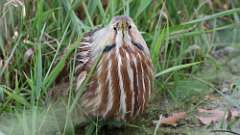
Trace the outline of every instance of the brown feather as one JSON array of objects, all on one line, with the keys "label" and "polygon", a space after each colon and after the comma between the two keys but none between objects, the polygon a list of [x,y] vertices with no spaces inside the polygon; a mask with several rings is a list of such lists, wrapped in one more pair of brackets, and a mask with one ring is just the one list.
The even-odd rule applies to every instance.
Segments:
[{"label": "brown feather", "polygon": [[96,61],[96,56],[102,53],[103,54],[100,61],[97,66],[96,73],[94,73],[80,101],[86,114],[90,116],[96,116],[104,118],[126,120],[134,118],[143,112],[147,105],[151,93],[153,78],[153,68],[150,57],[149,50],[143,38],[131,18],[124,16],[119,16],[112,19],[111,23],[107,26],[85,34],[80,46],[77,50],[76,57],[76,73],[75,71],[77,85],[81,84],[82,80],[86,77],[83,73],[88,73]]}]

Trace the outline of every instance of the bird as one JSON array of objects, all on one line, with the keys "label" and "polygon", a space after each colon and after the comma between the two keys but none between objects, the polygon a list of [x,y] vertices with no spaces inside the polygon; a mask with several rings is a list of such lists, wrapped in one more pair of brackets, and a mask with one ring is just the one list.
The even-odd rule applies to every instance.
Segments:
[{"label": "bird", "polygon": [[154,71],[149,49],[143,37],[132,19],[128,16],[123,15],[113,17],[109,24],[104,27],[95,29],[95,30],[85,33],[82,39],[75,55],[75,63],[76,61],[75,73],[77,85],[77,89],[79,88],[94,64],[97,60],[100,53],[101,57],[96,66],[96,70],[91,77],[89,82],[83,94],[80,99],[80,102],[86,115],[105,119],[128,120],[134,119],[144,111],[148,104],[150,98],[153,85]]}]

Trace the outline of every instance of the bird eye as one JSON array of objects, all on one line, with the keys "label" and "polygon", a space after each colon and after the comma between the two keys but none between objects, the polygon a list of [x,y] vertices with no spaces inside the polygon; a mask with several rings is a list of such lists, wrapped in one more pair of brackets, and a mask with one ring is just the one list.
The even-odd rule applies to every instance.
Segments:
[{"label": "bird eye", "polygon": [[117,27],[113,27],[114,30],[117,31]]},{"label": "bird eye", "polygon": [[129,24],[128,29],[131,29],[133,27],[130,25]]}]

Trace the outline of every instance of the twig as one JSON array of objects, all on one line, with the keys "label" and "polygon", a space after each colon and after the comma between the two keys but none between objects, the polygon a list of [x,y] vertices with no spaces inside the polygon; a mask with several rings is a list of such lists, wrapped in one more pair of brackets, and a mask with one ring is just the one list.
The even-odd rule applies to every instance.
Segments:
[{"label": "twig", "polygon": [[240,135],[240,133],[235,132],[230,130],[218,129],[216,130],[212,130],[209,132],[215,132],[213,133],[218,132],[225,132],[230,133],[236,135]]},{"label": "twig", "polygon": [[157,133],[158,128],[159,129],[161,123],[162,115],[161,116],[160,114],[159,119],[156,124],[155,131],[154,129],[154,134],[152,135],[156,135]]}]

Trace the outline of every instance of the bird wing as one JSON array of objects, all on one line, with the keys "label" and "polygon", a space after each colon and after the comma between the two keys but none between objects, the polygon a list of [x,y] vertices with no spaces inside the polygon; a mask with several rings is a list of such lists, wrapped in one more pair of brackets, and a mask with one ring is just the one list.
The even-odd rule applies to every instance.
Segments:
[{"label": "bird wing", "polygon": [[86,77],[87,74],[93,66],[97,59],[97,55],[98,56],[103,52],[106,47],[114,43],[114,32],[110,27],[106,26],[107,27],[97,28],[89,32],[85,33],[79,47],[78,46],[77,52],[75,56],[76,66],[75,70],[75,74],[77,77],[77,90],[83,81]]},{"label": "bird wing", "polygon": [[102,28],[97,28],[84,34],[83,38],[80,43],[80,45],[77,49],[77,53],[75,55],[76,68],[75,69],[76,82],[77,90],[81,85],[83,81],[84,81],[89,70],[91,69],[93,61],[92,58],[92,52],[94,47],[93,43],[94,41],[94,37],[93,35]]},{"label": "bird wing", "polygon": [[78,74],[79,74],[84,71],[88,71],[92,64],[91,60],[92,58],[92,54],[91,54],[94,47],[93,46],[94,39],[93,37],[94,33],[100,30],[102,28],[97,28],[93,30],[84,34],[83,38],[80,43],[80,45],[77,49],[77,52],[75,56],[76,66],[75,73]]},{"label": "bird wing", "polygon": [[[77,53],[75,55],[76,67],[75,72],[75,76],[77,76],[76,83],[77,88],[78,88],[86,77],[87,73],[90,69],[92,64],[91,63],[91,54],[93,46],[92,44],[93,40],[93,36],[95,32],[101,29],[102,28],[96,28],[84,34],[79,46],[77,49]],[[55,86],[49,90],[48,95],[54,101],[55,101],[60,97],[66,96],[68,92],[69,80],[68,76],[69,74],[69,70],[70,66],[67,64],[65,64],[64,67],[57,77],[55,81]],[[64,52],[63,52],[60,57],[61,59],[64,55]],[[55,67],[57,63],[54,63]],[[68,60],[73,59],[75,58],[71,58]]]}]

